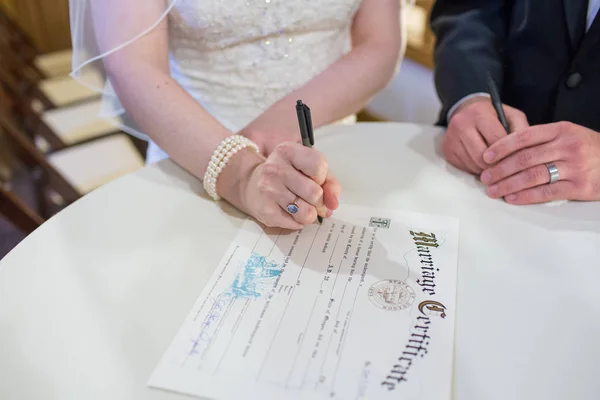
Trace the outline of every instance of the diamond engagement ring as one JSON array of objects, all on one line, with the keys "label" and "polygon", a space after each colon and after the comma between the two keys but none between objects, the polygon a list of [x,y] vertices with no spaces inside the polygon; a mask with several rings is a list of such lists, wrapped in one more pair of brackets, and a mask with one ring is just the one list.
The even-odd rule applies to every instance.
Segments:
[{"label": "diamond engagement ring", "polygon": [[550,175],[550,184],[557,182],[559,179],[559,173],[558,169],[555,164],[551,163],[552,164],[547,164],[546,166]]}]

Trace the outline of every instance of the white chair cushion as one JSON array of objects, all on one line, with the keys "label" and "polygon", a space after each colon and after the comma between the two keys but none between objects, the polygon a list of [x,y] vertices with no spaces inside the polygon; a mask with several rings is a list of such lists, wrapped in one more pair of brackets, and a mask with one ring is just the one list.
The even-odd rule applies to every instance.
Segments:
[{"label": "white chair cushion", "polygon": [[72,147],[48,155],[48,160],[80,194],[85,194],[111,181],[124,175],[135,171],[144,166],[144,161],[130,139],[126,134],[117,134]]},{"label": "white chair cushion", "polygon": [[42,114],[41,118],[48,127],[67,145],[72,145],[119,130],[120,122],[119,118],[104,119],[98,116],[102,104],[102,100],[94,100],[74,105],[50,110]]},{"label": "white chair cushion", "polygon": [[72,49],[67,49],[37,56],[34,61],[34,65],[48,78],[59,76],[68,76],[72,68]]},{"label": "white chair cushion", "polygon": [[[56,107],[60,107],[100,96],[100,93],[80,83],[69,76],[57,77],[44,80],[38,83],[40,89]],[[91,70],[87,70],[82,74],[82,78],[87,82],[94,86],[99,88],[103,87],[103,80],[98,72]]]}]

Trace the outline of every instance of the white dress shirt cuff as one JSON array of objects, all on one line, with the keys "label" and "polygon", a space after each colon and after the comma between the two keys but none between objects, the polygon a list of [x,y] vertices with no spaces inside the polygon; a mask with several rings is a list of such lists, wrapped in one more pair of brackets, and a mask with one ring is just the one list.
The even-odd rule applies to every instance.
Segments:
[{"label": "white dress shirt cuff", "polygon": [[452,106],[452,107],[447,114],[447,122],[449,123],[454,113],[462,104],[471,99],[478,97],[484,97],[488,98],[492,97],[487,93],[483,92],[477,92],[479,93],[474,93],[464,97]]}]

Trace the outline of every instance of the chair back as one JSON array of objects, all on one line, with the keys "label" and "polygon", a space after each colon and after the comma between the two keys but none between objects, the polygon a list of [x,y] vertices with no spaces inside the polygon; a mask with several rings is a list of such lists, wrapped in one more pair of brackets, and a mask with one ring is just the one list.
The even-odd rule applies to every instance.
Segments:
[{"label": "chair back", "polygon": [[33,43],[29,36],[10,16],[4,6],[0,5],[0,43],[3,42],[8,45],[25,61],[29,64],[40,53]]},{"label": "chair back", "polygon": [[0,132],[0,185],[10,181],[12,177],[15,166],[15,159],[12,147],[7,139],[4,134]]},{"label": "chair back", "polygon": [[31,169],[40,170],[41,176],[37,184],[44,189],[48,187],[55,191],[64,201],[64,203],[68,204],[73,202],[80,198],[80,194],[46,159],[42,153],[38,150],[24,132],[15,125],[10,117],[0,110],[0,132],[11,147],[13,151],[15,159],[21,164]]},{"label": "chair back", "polygon": [[11,192],[7,190],[0,184],[0,215],[24,233],[29,234],[39,227],[45,220],[40,216],[27,205]]},{"label": "chair back", "polygon": [[44,123],[37,111],[33,108],[37,104],[42,104],[44,100],[40,98],[40,92],[35,85],[24,84],[19,82],[6,68],[0,66],[0,96],[4,97],[4,101],[0,103],[0,109],[4,108],[4,114],[11,116],[12,114],[13,122],[18,121],[18,125],[28,136],[33,142],[39,135],[48,144],[51,150],[55,151],[64,148],[66,145],[54,131]]}]

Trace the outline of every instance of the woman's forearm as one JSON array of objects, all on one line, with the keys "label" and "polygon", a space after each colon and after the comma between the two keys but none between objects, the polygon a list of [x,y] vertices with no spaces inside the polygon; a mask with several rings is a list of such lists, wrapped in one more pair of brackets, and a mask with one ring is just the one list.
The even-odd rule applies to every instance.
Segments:
[{"label": "woman's forearm", "polygon": [[141,130],[145,133],[175,161],[197,177],[202,178],[214,150],[222,140],[232,133],[228,130],[195,101],[175,80],[161,69],[142,63],[118,63],[110,65],[109,74],[113,85],[123,106],[132,117]]},{"label": "woman's forearm", "polygon": [[287,96],[273,105],[241,132],[256,141],[263,147],[263,151],[268,154],[279,142],[298,139],[298,128],[294,104],[299,98],[311,107],[313,125],[317,128],[321,126],[338,120],[361,110],[377,92],[383,88],[393,76],[399,61],[402,44],[400,17],[400,0],[362,0],[360,8],[355,14],[350,28],[353,50],[332,64],[321,73]]},{"label": "woman's forearm", "polygon": [[[122,104],[140,128],[179,165],[200,179],[204,177],[211,156],[220,143],[231,133],[202,107],[175,81],[164,70],[143,63],[125,64],[118,63],[109,69],[111,80]],[[248,206],[244,201],[244,195],[248,178],[256,166],[263,162],[264,158],[250,150],[246,149],[230,160],[219,177],[217,188],[217,192],[241,211],[248,212]]]},{"label": "woman's forearm", "polygon": [[251,131],[255,125],[262,131],[271,130],[270,134],[284,135],[288,132],[297,133],[298,128],[294,105],[299,98],[310,106],[312,119],[315,128],[338,120],[361,110],[378,91],[385,87],[393,76],[398,62],[398,51],[386,47],[382,48],[365,44],[355,48],[317,76],[273,105],[248,126]]}]

